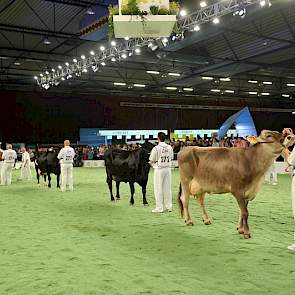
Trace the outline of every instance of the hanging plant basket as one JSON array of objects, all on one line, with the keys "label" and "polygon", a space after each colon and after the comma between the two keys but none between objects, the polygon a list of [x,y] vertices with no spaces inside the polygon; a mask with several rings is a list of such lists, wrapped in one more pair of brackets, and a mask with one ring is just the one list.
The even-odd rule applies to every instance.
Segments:
[{"label": "hanging plant basket", "polygon": [[143,16],[135,15],[114,15],[113,18],[114,33],[116,38],[120,38],[129,37],[133,38],[142,37],[149,37],[153,38],[162,37],[169,37],[173,30],[174,26],[176,22],[176,15],[147,15]]}]

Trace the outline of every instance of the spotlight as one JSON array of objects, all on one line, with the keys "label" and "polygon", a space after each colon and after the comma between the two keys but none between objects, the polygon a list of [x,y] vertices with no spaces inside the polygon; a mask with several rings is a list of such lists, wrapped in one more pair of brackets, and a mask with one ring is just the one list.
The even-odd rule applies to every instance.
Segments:
[{"label": "spotlight", "polygon": [[96,13],[91,9],[93,8],[89,7],[86,12],[86,14],[90,15],[94,15]]},{"label": "spotlight", "polygon": [[60,65],[58,65],[58,69],[60,69],[61,71],[62,67],[61,65]]},{"label": "spotlight", "polygon": [[169,40],[166,38],[164,38],[161,40],[164,47],[166,47],[168,44]]},{"label": "spotlight", "polygon": [[65,81],[65,78],[63,77],[60,78],[62,79],[60,80]]},{"label": "spotlight", "polygon": [[112,62],[116,62],[116,58],[114,57],[112,57],[111,60]]},{"label": "spotlight", "polygon": [[116,41],[112,40],[111,42],[111,46],[115,47],[116,45]]},{"label": "spotlight", "polygon": [[51,44],[51,41],[46,37],[43,42],[44,44],[48,46],[49,45]]},{"label": "spotlight", "polygon": [[92,66],[92,70],[93,72],[97,72],[99,68],[98,68],[97,64],[93,64]]},{"label": "spotlight", "polygon": [[131,38],[128,37],[123,38],[127,41]]},{"label": "spotlight", "polygon": [[206,1],[201,1],[200,3],[200,7],[203,8],[205,8],[207,5]]},{"label": "spotlight", "polygon": [[46,69],[45,74],[48,75],[49,75],[49,73]]},{"label": "spotlight", "polygon": [[148,48],[149,48],[153,51],[154,51],[159,47],[152,42],[149,42],[148,44]]},{"label": "spotlight", "polygon": [[68,68],[69,64],[67,61],[65,64]]},{"label": "spotlight", "polygon": [[18,61],[15,61],[14,64],[16,66],[20,66],[22,64]]},{"label": "spotlight", "polygon": [[212,22],[215,24],[219,24],[220,22],[219,18],[215,17]]},{"label": "spotlight", "polygon": [[87,73],[87,68],[83,68],[82,72],[85,73]]},{"label": "spotlight", "polygon": [[70,74],[69,75],[68,74],[66,78],[67,80],[73,77],[72,76],[71,74]]},{"label": "spotlight", "polygon": [[105,50],[105,47],[104,46],[100,46],[100,50],[103,51]]},{"label": "spotlight", "polygon": [[46,90],[48,90],[50,87],[48,83],[44,83],[46,84],[43,84],[43,88]]},{"label": "spotlight", "polygon": [[91,52],[90,50],[90,55],[94,56],[95,54],[96,53],[92,50]]},{"label": "spotlight", "polygon": [[136,48],[135,51],[136,54],[140,54],[141,53],[141,49],[140,48]]},{"label": "spotlight", "polygon": [[128,56],[130,57],[134,54],[132,52],[129,52]]},{"label": "spotlight", "polygon": [[260,6],[263,7],[266,5],[266,0],[261,0],[260,2]]},{"label": "spotlight", "polygon": [[86,56],[85,58],[85,55],[81,55],[81,59],[84,60],[85,60]]},{"label": "spotlight", "polygon": [[35,78],[33,79],[38,80],[38,77],[36,76],[33,77]]},{"label": "spotlight", "polygon": [[75,74],[78,78],[79,76],[80,78],[81,74],[80,72],[76,72]]},{"label": "spotlight", "polygon": [[195,25],[193,29],[195,31],[200,31],[200,26],[199,25]]},{"label": "spotlight", "polygon": [[124,59],[128,58],[127,57],[127,54],[125,53],[124,53],[120,56]]},{"label": "spotlight", "polygon": [[55,71],[56,70],[52,68],[51,70],[54,74]]},{"label": "spotlight", "polygon": [[182,9],[180,11],[180,16],[183,17],[187,15],[187,14],[186,10]]},{"label": "spotlight", "polygon": [[77,63],[77,59],[75,57],[73,60],[74,63]]},{"label": "spotlight", "polygon": [[102,67],[103,66],[106,66],[106,63],[105,62],[101,62]]}]

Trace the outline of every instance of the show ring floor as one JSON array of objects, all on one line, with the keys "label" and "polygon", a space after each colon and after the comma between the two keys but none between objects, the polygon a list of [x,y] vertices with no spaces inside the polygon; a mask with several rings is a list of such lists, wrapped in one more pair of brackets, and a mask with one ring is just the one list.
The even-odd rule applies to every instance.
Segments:
[{"label": "show ring floor", "polygon": [[174,209],[173,213],[151,214],[154,207],[152,171],[150,175],[147,194],[150,207],[142,207],[141,190],[136,186],[135,207],[129,207],[129,185],[121,184],[121,201],[111,204],[104,169],[74,168],[75,192],[60,193],[55,186],[55,176],[52,189],[42,186],[38,187],[34,179],[30,182],[18,181],[19,171],[13,171],[13,184],[9,187],[0,187],[0,294],[90,294],[167,294],[230,295],[295,294],[295,253],[287,250],[287,246],[292,243],[294,226],[291,211],[291,200],[290,193],[291,179],[290,175],[279,176],[279,186],[264,185],[257,197],[249,206],[250,213],[249,222],[253,239],[246,240],[236,232],[239,211],[235,199],[228,195],[219,195],[207,196],[206,201],[209,214],[213,221],[212,225],[206,226],[202,224],[200,211],[195,200],[191,199],[190,206],[191,214],[195,223],[195,227],[187,227],[179,216],[178,209],[175,203],[179,185],[178,170],[173,171],[173,187]]}]

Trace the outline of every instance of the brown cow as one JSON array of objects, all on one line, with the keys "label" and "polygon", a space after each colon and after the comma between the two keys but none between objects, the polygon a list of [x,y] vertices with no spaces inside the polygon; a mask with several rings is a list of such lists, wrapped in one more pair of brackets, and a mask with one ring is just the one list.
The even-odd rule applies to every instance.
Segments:
[{"label": "brown cow", "polygon": [[240,218],[238,228],[238,232],[246,238],[250,238],[250,233],[248,223],[248,212],[247,208],[248,202],[254,199],[263,182],[264,175],[273,162],[283,151],[288,144],[293,140],[294,136],[273,131],[264,130],[256,139],[257,143],[247,148],[210,148],[188,147],[181,151],[178,155],[178,160],[181,182],[179,195],[178,199],[182,217],[184,216],[187,225],[193,225],[188,208],[190,195],[195,196],[203,211],[203,220],[206,225],[211,223],[204,205],[204,201],[205,193],[212,193],[217,194],[228,193],[232,193],[237,200],[240,210]]}]

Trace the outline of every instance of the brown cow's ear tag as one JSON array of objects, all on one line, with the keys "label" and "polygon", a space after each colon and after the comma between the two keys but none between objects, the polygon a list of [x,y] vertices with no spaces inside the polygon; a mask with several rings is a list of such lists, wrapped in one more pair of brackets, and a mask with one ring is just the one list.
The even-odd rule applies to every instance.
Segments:
[{"label": "brown cow's ear tag", "polygon": [[256,136],[249,136],[246,138],[248,142],[252,145],[254,145],[258,143],[258,140]]}]

